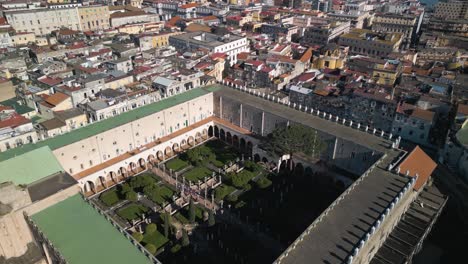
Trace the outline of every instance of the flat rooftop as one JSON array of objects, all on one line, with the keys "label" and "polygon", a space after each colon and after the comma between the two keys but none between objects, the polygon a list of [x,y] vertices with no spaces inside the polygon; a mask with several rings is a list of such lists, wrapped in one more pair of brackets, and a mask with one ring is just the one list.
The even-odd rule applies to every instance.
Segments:
[{"label": "flat rooftop", "polygon": [[214,85],[217,89],[214,94],[228,98],[276,115],[283,118],[308,126],[320,131],[358,144],[380,152],[382,153],[388,150],[392,143],[391,141],[385,138],[374,136],[369,134],[333,121],[324,119],[311,114],[296,110],[290,107],[255,96],[235,89],[220,85]]},{"label": "flat rooftop", "polygon": [[80,195],[76,195],[67,199],[33,215],[31,217],[38,227],[62,255],[69,264],[99,264],[103,263],[124,264],[133,263],[131,264],[150,263],[152,262],[141,252],[122,234],[109,222],[93,208],[82,199]]},{"label": "flat rooftop", "polygon": [[363,180],[340,201],[311,229],[309,234],[304,236],[303,241],[297,244],[296,248],[290,251],[287,257],[282,259],[280,263],[321,263],[336,264],[346,262],[348,256],[352,253],[354,249],[365,236],[380,217],[389,206],[392,201],[411,179],[407,177],[401,176],[388,172],[382,164],[387,164],[397,157],[400,151],[389,151],[381,164],[375,167],[364,180]]},{"label": "flat rooftop", "polygon": [[30,184],[50,175],[64,171],[64,170],[48,146],[44,145],[45,146],[39,146],[35,149],[23,154],[24,155],[13,156],[7,160],[2,161],[0,160],[0,182],[12,182],[16,185],[25,185]]}]

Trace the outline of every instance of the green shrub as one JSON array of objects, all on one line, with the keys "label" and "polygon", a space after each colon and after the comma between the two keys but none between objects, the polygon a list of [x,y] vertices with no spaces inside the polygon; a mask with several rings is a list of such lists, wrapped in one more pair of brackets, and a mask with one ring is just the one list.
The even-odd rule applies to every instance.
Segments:
[{"label": "green shrub", "polygon": [[245,169],[246,169],[252,172],[258,172],[262,170],[262,167],[258,164],[253,161],[248,160],[244,162],[244,165]]},{"label": "green shrub", "polygon": [[125,199],[130,201],[135,202],[138,200],[138,195],[137,193],[133,191],[130,191],[125,194]]},{"label": "green shrub", "polygon": [[182,248],[180,244],[176,244],[172,247],[171,247],[170,251],[172,252],[170,253],[177,253]]},{"label": "green shrub", "polygon": [[145,247],[148,251],[149,252],[153,255],[155,254],[157,249],[155,245],[151,244],[147,244]]},{"label": "green shrub", "polygon": [[228,200],[226,201],[232,202],[236,202],[238,200],[238,196],[236,195],[228,195],[226,199]]},{"label": "green shrub", "polygon": [[215,167],[222,168],[224,165],[224,163],[218,160],[212,160],[211,162]]},{"label": "green shrub", "polygon": [[243,187],[244,191],[248,191],[253,187],[249,184],[245,184]]},{"label": "green shrub", "polygon": [[136,241],[141,242],[143,239],[143,234],[142,234],[139,232],[134,232],[133,231],[132,236]]},{"label": "green shrub", "polygon": [[112,189],[112,190],[106,192],[100,195],[100,199],[106,206],[110,207],[118,203],[120,200],[119,196],[116,189]]},{"label": "green shrub", "polygon": [[183,160],[179,158],[176,158],[169,161],[165,164],[166,166],[166,168],[171,169],[174,171],[178,171],[188,166],[189,165],[188,162]]},{"label": "green shrub", "polygon": [[235,191],[235,188],[231,186],[225,185],[224,184],[219,186],[215,189],[215,198],[218,202],[219,201],[223,199],[228,195],[234,191]]},{"label": "green shrub", "polygon": [[150,224],[148,224],[145,229],[145,232],[149,234],[154,233],[157,229],[157,228],[156,224],[152,223]]}]

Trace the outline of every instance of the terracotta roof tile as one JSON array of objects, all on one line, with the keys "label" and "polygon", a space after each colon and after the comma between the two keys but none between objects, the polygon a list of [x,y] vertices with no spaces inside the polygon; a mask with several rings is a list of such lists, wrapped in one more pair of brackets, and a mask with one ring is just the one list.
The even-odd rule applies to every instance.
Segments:
[{"label": "terracotta roof tile", "polygon": [[63,93],[59,92],[56,93],[51,95],[47,98],[44,100],[48,103],[54,106],[56,106],[65,100],[69,98],[69,96]]},{"label": "terracotta roof tile", "polygon": [[417,173],[418,175],[416,182],[413,188],[417,191],[422,187],[423,187],[437,166],[436,162],[435,162],[417,145],[410,154],[401,162],[399,166],[400,170],[400,173],[404,174],[408,173],[408,176],[415,177]]}]

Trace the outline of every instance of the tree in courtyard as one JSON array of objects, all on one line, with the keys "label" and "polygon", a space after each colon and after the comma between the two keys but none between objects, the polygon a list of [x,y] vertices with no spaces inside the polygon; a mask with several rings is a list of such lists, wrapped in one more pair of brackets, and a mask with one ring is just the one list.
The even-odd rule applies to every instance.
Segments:
[{"label": "tree in courtyard", "polygon": [[129,184],[125,183],[120,186],[120,190],[119,191],[121,196],[124,197],[125,197],[126,193],[132,191],[133,191]]},{"label": "tree in courtyard", "polygon": [[147,244],[145,247],[148,252],[150,252],[153,256],[156,252],[156,246],[152,244]]},{"label": "tree in courtyard", "polygon": [[135,202],[138,200],[138,196],[136,192],[132,191],[129,191],[125,193],[125,199],[130,201]]},{"label": "tree in courtyard", "polygon": [[164,235],[167,239],[169,237],[170,221],[170,215],[167,213],[165,213],[163,219],[164,217]]},{"label": "tree in courtyard", "polygon": [[[294,153],[302,153],[313,158],[318,157],[320,153],[325,149],[325,145],[318,135],[316,130],[299,124],[294,124],[290,126],[282,126],[277,128],[263,140],[262,147],[267,151],[273,154],[280,155],[289,154],[291,160]],[[292,170],[292,162],[289,164],[291,165],[290,169]]]},{"label": "tree in courtyard", "polygon": [[152,179],[151,175],[147,174],[139,176],[138,176],[131,179],[130,183],[130,187],[134,189],[138,189],[140,190],[145,187],[148,186],[154,185],[154,179]]},{"label": "tree in courtyard", "polygon": [[209,210],[208,225],[209,227],[210,225],[210,227],[215,225],[216,221],[215,223],[215,219],[214,214],[212,210]]},{"label": "tree in courtyard", "polygon": [[189,219],[190,223],[194,223],[195,221],[196,215],[195,210],[195,206],[193,202],[193,199],[190,199],[189,208]]},{"label": "tree in courtyard", "polygon": [[215,156],[211,149],[205,146],[201,146],[194,148],[187,151],[186,154],[188,161],[194,165],[198,165],[203,164],[215,158]]},{"label": "tree in courtyard", "polygon": [[157,229],[157,228],[156,224],[152,223],[150,224],[148,224],[145,229],[145,231],[147,234],[151,234],[155,232]]},{"label": "tree in courtyard", "polygon": [[182,232],[182,246],[185,247],[189,245],[190,243],[188,235],[186,230],[184,229]]},{"label": "tree in courtyard", "polygon": [[132,233],[132,237],[138,242],[141,242],[143,239],[143,234],[142,234],[139,232],[136,231]]}]

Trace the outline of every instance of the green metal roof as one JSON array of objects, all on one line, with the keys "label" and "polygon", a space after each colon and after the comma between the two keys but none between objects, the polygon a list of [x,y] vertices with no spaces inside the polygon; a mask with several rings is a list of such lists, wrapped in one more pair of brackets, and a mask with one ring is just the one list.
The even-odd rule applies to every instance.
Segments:
[{"label": "green metal roof", "polygon": [[55,137],[32,144],[28,144],[0,153],[0,162],[12,158],[12,157],[21,155],[30,151],[44,146],[48,146],[53,150],[98,134],[141,118],[152,114],[173,106],[186,102],[203,95],[210,93],[212,89],[218,89],[215,87],[200,88],[194,89],[188,91],[168,98],[121,114],[117,116],[106,119]]},{"label": "green metal roof", "polygon": [[13,157],[0,163],[0,183],[12,181],[16,185],[25,184],[29,184],[48,176],[64,170],[48,146],[41,147],[21,155]]},{"label": "green metal roof", "polygon": [[32,219],[54,246],[58,250],[68,263],[73,264],[100,264],[104,263],[121,264],[130,264],[151,263],[149,259],[141,252],[122,234],[101,215],[81,198],[79,194],[67,199],[31,216]]},{"label": "green metal roof", "polygon": [[21,105],[18,103],[19,99],[17,98],[13,98],[11,99],[10,99],[0,102],[0,105],[7,106],[9,106],[15,109],[16,112],[21,115],[31,112],[35,111],[34,109],[29,107],[29,106],[23,104]]}]

